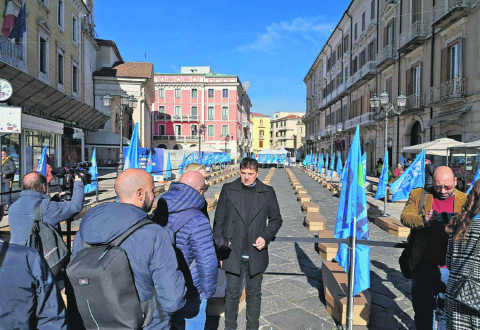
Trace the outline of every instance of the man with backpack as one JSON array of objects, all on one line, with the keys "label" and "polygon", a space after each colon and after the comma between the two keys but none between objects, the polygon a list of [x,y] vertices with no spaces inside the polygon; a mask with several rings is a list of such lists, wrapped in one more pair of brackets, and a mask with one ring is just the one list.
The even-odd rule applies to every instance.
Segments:
[{"label": "man with backpack", "polygon": [[[168,329],[170,325],[170,315],[185,305],[185,295],[186,291],[184,278],[178,267],[170,231],[147,219],[155,198],[154,185],[151,175],[141,169],[130,168],[120,173],[114,185],[118,198],[118,202],[103,203],[87,211],[81,222],[79,230],[74,240],[73,257],[67,269],[67,274],[74,291],[76,303],[84,326],[88,329],[106,328],[111,329]],[[126,266],[130,271],[118,270]]]},{"label": "man with backpack", "polygon": [[202,173],[195,171],[190,171],[183,174],[178,182],[173,182],[168,190],[159,200],[153,216],[154,221],[167,215],[168,219],[163,221],[175,234],[175,245],[181,252],[179,259],[180,268],[184,273],[187,285],[187,302],[183,309],[172,316],[172,329],[201,329],[205,328],[207,299],[213,296],[216,290],[218,264],[213,241],[212,230],[208,219],[202,211],[205,204],[203,193],[209,187]]}]

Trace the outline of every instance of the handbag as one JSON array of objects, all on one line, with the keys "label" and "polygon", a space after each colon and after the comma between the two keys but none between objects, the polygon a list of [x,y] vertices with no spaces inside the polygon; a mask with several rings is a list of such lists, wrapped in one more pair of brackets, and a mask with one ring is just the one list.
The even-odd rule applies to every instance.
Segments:
[{"label": "handbag", "polygon": [[477,312],[480,312],[480,279],[475,278],[471,276],[473,268],[473,264],[475,264],[478,257],[479,246],[479,242],[477,241],[475,250],[473,256],[473,261],[470,266],[467,272],[468,276],[463,276],[456,284],[452,294],[453,299],[459,303]]}]

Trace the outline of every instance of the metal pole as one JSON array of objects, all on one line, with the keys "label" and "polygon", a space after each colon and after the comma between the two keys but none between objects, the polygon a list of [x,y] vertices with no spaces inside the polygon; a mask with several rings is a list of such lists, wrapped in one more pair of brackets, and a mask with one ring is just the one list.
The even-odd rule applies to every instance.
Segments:
[{"label": "metal pole", "polygon": [[350,238],[349,250],[350,254],[350,258],[348,274],[348,289],[347,310],[346,321],[348,330],[353,330],[353,317],[354,297],[353,293],[354,289],[355,265],[355,260],[356,238],[356,217],[354,217],[353,222],[353,226],[352,235]]},{"label": "metal pole", "polygon": [[120,145],[119,158],[119,162],[117,170],[117,177],[123,170],[123,124],[124,106],[122,105],[120,105]]},{"label": "metal pole", "polygon": [[[387,107],[385,107],[385,152],[384,154],[386,155],[388,144],[388,136],[387,132],[388,124],[388,114],[389,112]],[[388,194],[387,192],[388,188],[386,185],[385,189],[384,204],[383,216],[386,216],[387,214],[387,206]],[[384,159],[384,166],[387,165],[388,159]],[[388,165],[387,167],[387,177],[386,179],[388,183]]]}]

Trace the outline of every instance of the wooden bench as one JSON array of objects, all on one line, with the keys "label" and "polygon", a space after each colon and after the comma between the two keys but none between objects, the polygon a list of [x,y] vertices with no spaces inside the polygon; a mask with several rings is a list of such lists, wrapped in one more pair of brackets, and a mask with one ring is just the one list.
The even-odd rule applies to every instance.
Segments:
[{"label": "wooden bench", "polygon": [[[338,243],[317,243],[318,253],[323,259],[327,261],[332,261],[330,260],[334,259],[337,254],[338,250]],[[323,230],[319,230],[318,233],[318,237],[321,238],[334,238],[334,233],[333,231]]]},{"label": "wooden bench", "polygon": [[313,199],[312,198],[309,194],[303,193],[297,195],[297,199],[302,205],[305,202],[309,202]]},{"label": "wooden bench", "polygon": [[395,236],[402,237],[408,237],[408,236],[410,232],[410,228],[403,225],[400,221],[393,218],[389,216],[378,216],[374,219],[374,223],[379,227],[389,233]]},{"label": "wooden bench", "polygon": [[[348,289],[348,275],[341,266],[333,262],[323,262],[322,269],[322,274],[327,312],[329,312],[336,321],[341,324],[346,324],[347,301]],[[353,325],[368,325],[371,309],[371,297],[370,292],[367,290],[358,294],[354,297],[353,316]]]},{"label": "wooden bench", "polygon": [[315,203],[310,201],[311,202],[308,202],[302,203],[302,210],[305,212],[320,212],[320,207],[319,205]]},{"label": "wooden bench", "polygon": [[307,212],[306,216],[304,221],[306,226],[309,230],[316,231],[325,229],[326,221],[326,220],[320,212]]},{"label": "wooden bench", "polygon": [[207,209],[209,211],[213,210],[215,208],[217,201],[215,198],[207,198],[206,201],[208,206]]}]

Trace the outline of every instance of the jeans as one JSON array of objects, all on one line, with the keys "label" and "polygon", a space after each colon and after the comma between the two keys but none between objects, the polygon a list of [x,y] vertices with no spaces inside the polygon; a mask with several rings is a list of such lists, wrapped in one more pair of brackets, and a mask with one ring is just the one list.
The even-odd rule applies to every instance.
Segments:
[{"label": "jeans", "polygon": [[247,330],[259,328],[259,321],[261,305],[261,286],[263,278],[263,272],[250,277],[248,259],[242,261],[241,271],[241,275],[226,272],[225,314],[225,330],[236,329],[237,327],[237,321],[240,295],[242,291],[242,284],[243,278],[245,278],[246,288],[246,315],[247,321],[246,328]]},{"label": "jeans", "polygon": [[435,295],[440,292],[441,288],[442,288],[440,271],[438,266],[429,264],[419,264],[412,274],[412,286],[411,290],[412,298],[412,303],[415,314],[415,324],[417,330],[432,329],[433,325],[433,311],[435,307]]},{"label": "jeans", "polygon": [[202,330],[205,328],[206,319],[206,315],[207,299],[202,299],[198,296],[187,300],[186,304],[180,311],[176,312],[172,315],[172,322],[171,329]]},{"label": "jeans", "polygon": [[7,206],[11,205],[10,181],[9,183],[8,181],[6,182],[1,183],[2,187],[2,199],[5,203]]}]

